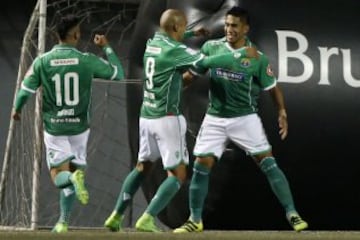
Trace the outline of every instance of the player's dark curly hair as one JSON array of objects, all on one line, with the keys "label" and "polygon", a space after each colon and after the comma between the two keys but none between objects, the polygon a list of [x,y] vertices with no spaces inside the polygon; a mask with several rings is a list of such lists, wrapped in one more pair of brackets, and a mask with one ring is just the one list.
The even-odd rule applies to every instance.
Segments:
[{"label": "player's dark curly hair", "polygon": [[60,19],[56,27],[56,30],[58,35],[61,40],[65,40],[70,30],[76,26],[80,23],[80,18],[73,14],[69,14],[67,15],[66,15]]},{"label": "player's dark curly hair", "polygon": [[246,24],[250,25],[250,19],[249,14],[247,10],[243,8],[238,6],[235,6],[231,8],[231,9],[227,11],[226,15],[231,15],[237,17],[239,17],[241,21],[242,22]]}]

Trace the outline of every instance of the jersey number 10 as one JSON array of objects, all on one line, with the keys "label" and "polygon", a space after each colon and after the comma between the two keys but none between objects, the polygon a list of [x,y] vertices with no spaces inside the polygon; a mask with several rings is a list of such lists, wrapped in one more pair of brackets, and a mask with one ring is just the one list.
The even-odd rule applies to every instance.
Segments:
[{"label": "jersey number 10", "polygon": [[[63,88],[62,90],[61,78],[60,74],[55,74],[52,78],[52,79],[55,83],[55,87],[56,105],[59,106],[63,106],[63,101],[68,106],[74,106],[78,104],[79,102],[79,78],[78,73],[74,72],[67,72],[64,76],[63,83],[64,81]],[[72,95],[70,92],[72,88]]]}]

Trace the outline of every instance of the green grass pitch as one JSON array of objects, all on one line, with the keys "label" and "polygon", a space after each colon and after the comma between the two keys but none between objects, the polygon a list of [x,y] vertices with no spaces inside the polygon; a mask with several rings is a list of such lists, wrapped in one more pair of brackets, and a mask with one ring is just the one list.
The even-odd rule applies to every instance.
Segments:
[{"label": "green grass pitch", "polygon": [[48,231],[40,230],[38,231],[0,231],[0,239],[7,240],[50,240],[54,239],[89,240],[100,240],[104,239],[109,240],[170,240],[174,239],[175,240],[306,240],[304,239],[313,240],[319,239],[334,240],[339,240],[343,239],[347,240],[354,239],[360,239],[360,232],[352,231],[306,231],[299,233],[291,231],[206,231],[202,233],[176,234],[170,232],[158,233],[145,233],[129,231],[113,233],[102,230],[71,230],[65,234],[55,234]]}]

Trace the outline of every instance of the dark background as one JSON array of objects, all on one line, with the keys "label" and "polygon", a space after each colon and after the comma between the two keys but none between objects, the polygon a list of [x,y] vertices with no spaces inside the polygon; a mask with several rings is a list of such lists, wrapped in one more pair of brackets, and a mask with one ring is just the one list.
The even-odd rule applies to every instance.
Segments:
[{"label": "dark background", "polygon": [[21,1],[6,1],[0,9],[0,32],[1,36],[0,41],[0,71],[1,75],[0,86],[1,106],[0,111],[0,150],[1,162],[4,152],[6,139],[8,130],[10,115],[15,88],[17,73],[22,41],[22,37],[26,28],[26,25],[29,20],[35,1],[22,1],[21,8],[17,4]]},{"label": "dark background", "polygon": [[[292,83],[285,79],[279,79],[279,85],[283,90],[287,106],[289,125],[289,136],[285,141],[281,141],[278,135],[276,112],[266,92],[261,99],[261,116],[278,163],[288,177],[298,211],[309,224],[311,230],[360,230],[358,218],[360,214],[359,171],[358,143],[360,115],[358,104],[358,88],[351,86],[345,82],[343,74],[344,66],[342,50],[350,50],[352,77],[360,79],[358,42],[360,21],[358,13],[360,2],[355,0],[309,1],[262,0],[226,1],[189,0],[177,1],[155,0],[147,1],[143,0],[140,4],[137,20],[129,46],[129,66],[126,71],[129,79],[142,78],[142,56],[145,46],[145,42],[156,30],[161,12],[167,8],[181,8],[188,14],[190,27],[206,26],[212,30],[212,37],[221,37],[224,12],[235,3],[248,9],[252,18],[250,37],[269,58],[276,75],[279,70],[279,49],[276,31],[294,31],[306,37],[308,44],[305,54],[310,58],[314,66],[314,70],[309,80],[301,83]],[[204,213],[204,224],[207,229],[290,229],[280,205],[271,191],[265,178],[250,158],[234,146],[230,147],[212,173],[209,192]],[[2,98],[0,117],[0,156],[3,156],[17,71],[18,60],[23,33],[34,4],[30,1],[3,2],[5,6],[0,9],[0,68],[2,79],[0,83],[0,94]],[[188,144],[191,152],[207,103],[207,82],[205,78],[201,78],[184,92],[184,112],[188,122]],[[141,101],[141,88],[132,87],[128,89],[128,106],[129,143],[133,161],[136,159],[137,147],[138,112]],[[179,226],[188,216],[187,182],[171,204],[160,216],[161,220],[171,227]],[[329,85],[319,85],[321,61],[319,48],[338,48],[338,54],[331,57],[329,63]],[[144,187],[145,196],[150,199],[164,175],[159,161],[159,166]],[[289,76],[301,75],[305,67],[297,59],[290,59],[288,63]],[[193,48],[199,48],[204,39],[187,41]],[[298,49],[298,42],[289,38],[289,50]]]},{"label": "dark background", "polygon": [[[167,8],[179,8],[184,10],[189,18],[189,27],[205,26],[212,30],[212,37],[220,37],[223,33],[222,25],[225,11],[231,6],[238,4],[248,9],[251,16],[251,28],[250,37],[269,58],[277,75],[279,70],[279,51],[276,31],[294,31],[304,35],[309,45],[304,53],[311,59],[314,69],[310,79],[301,83],[291,83],[287,78],[279,79],[279,85],[283,89],[287,106],[289,125],[289,137],[284,141],[279,140],[276,111],[267,92],[262,96],[260,113],[279,165],[288,177],[298,211],[309,223],[311,229],[359,229],[359,192],[356,187],[359,180],[359,171],[357,139],[359,132],[358,89],[350,86],[345,81],[343,75],[343,58],[342,49],[351,50],[352,77],[360,79],[358,39],[359,19],[357,12],[360,3],[356,1],[274,1],[208,1],[204,0],[192,1],[159,1],[149,1],[139,9],[138,23],[134,33],[132,51],[144,44],[146,39],[152,35],[162,11]],[[204,213],[204,223],[206,228],[223,229],[289,229],[282,208],[271,191],[265,178],[250,158],[234,146],[229,146],[229,151],[225,152],[222,159],[212,172],[209,193]],[[196,134],[205,110],[207,101],[207,79],[199,79],[189,89],[185,90],[184,110],[189,126],[188,142],[190,151],[194,143],[192,132]],[[162,216],[171,226],[175,226],[188,218],[187,201],[187,184]],[[319,48],[338,48],[339,54],[331,57],[329,63],[329,85],[319,85],[320,75],[320,55]],[[305,68],[299,60],[293,58],[288,61],[288,76],[300,76]],[[134,78],[141,77],[141,57],[144,47],[142,47],[136,61],[130,66],[129,77]],[[144,189],[151,196],[157,186],[154,182],[160,183],[164,176],[159,165],[158,172]],[[288,51],[295,51],[300,45],[293,38],[288,38]],[[205,39],[187,41],[193,48],[198,48]],[[137,134],[129,134],[135,147],[137,142]],[[130,129],[135,131],[137,122],[135,118],[128,122],[133,124]],[[129,117],[136,117],[135,112],[130,112]],[[179,206],[184,206],[185,211],[179,211]]]}]

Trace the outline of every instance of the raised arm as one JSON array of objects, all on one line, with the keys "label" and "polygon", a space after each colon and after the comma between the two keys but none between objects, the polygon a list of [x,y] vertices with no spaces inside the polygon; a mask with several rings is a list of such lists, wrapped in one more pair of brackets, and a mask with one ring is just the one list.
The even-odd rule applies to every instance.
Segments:
[{"label": "raised arm", "polygon": [[124,79],[124,71],[121,63],[119,59],[109,44],[107,39],[104,35],[100,35],[96,34],[94,38],[94,42],[97,46],[101,47],[104,51],[110,64],[116,68],[116,75],[114,79],[116,80],[120,80]]},{"label": "raised arm", "polygon": [[213,68],[217,67],[228,68],[232,68],[233,64],[238,62],[238,60],[245,57],[252,58],[258,58],[259,56],[257,51],[256,48],[252,47],[245,47],[240,50],[232,53],[228,53],[216,55],[208,56],[205,57],[197,63],[200,67],[207,68]]},{"label": "raised arm", "polygon": [[191,70],[186,71],[183,75],[183,82],[185,87],[189,85],[194,79],[195,75],[199,75],[204,74],[207,70],[209,68],[219,67],[224,68],[231,68],[233,64],[237,62],[238,59],[246,57],[251,58],[260,58],[256,47],[246,47],[235,53],[229,53],[217,55],[209,56],[205,56],[196,63]]},{"label": "raised arm", "polygon": [[187,39],[191,37],[195,37],[204,36],[206,37],[210,35],[210,31],[207,29],[202,27],[194,30],[189,30],[184,33],[184,37],[182,38]]}]

